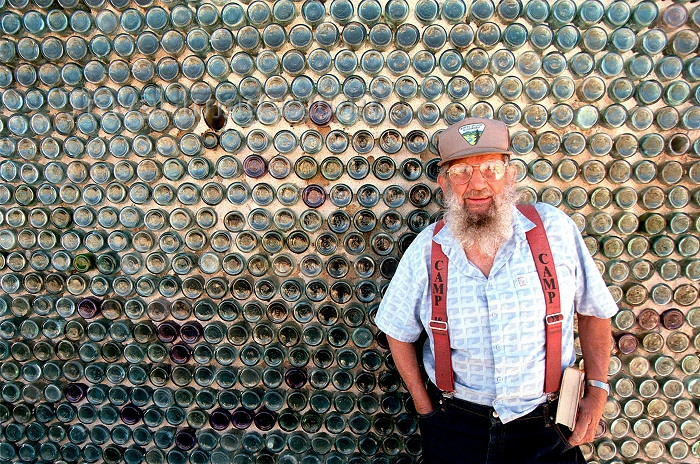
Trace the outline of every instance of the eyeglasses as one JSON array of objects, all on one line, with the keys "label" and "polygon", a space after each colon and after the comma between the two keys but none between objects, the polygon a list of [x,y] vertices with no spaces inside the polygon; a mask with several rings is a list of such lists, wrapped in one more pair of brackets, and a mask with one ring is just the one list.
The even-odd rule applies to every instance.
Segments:
[{"label": "eyeglasses", "polygon": [[487,181],[498,181],[504,177],[506,170],[507,162],[502,160],[490,160],[477,165],[465,164],[456,165],[450,168],[446,171],[447,175],[452,182],[456,184],[466,184],[471,180],[475,167],[479,166],[479,170],[483,178]]}]

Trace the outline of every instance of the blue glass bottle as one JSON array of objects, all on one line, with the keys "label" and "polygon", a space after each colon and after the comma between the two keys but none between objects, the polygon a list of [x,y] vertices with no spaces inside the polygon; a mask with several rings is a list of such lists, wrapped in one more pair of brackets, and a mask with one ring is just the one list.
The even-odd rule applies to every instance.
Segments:
[{"label": "blue glass bottle", "polygon": [[606,91],[605,83],[602,79],[596,76],[590,76],[584,80],[584,82],[578,87],[577,92],[579,96],[583,101],[591,103],[600,100],[605,94],[605,89]]},{"label": "blue glass bottle", "polygon": [[497,6],[496,11],[498,15],[504,22],[509,23],[514,21],[518,19],[522,13],[523,8],[522,4],[520,0],[502,0]]},{"label": "blue glass bottle", "polygon": [[333,0],[330,5],[329,12],[331,16],[335,22],[341,25],[345,25],[350,21],[354,14],[354,5],[348,0]]},{"label": "blue glass bottle", "polygon": [[578,26],[584,29],[590,28],[590,27],[595,25],[602,19],[605,12],[603,4],[597,0],[585,0],[578,9],[575,21]]},{"label": "blue glass bottle", "polygon": [[343,41],[351,50],[356,50],[364,44],[367,36],[367,31],[364,25],[358,22],[351,21],[344,26],[341,35]]},{"label": "blue glass bottle", "polygon": [[476,32],[475,43],[487,50],[494,47],[501,40],[501,28],[495,23],[491,22],[487,22],[480,25]]},{"label": "blue glass bottle", "polygon": [[528,32],[524,25],[517,23],[513,23],[508,25],[504,31],[503,36],[503,40],[507,47],[512,50],[515,50],[521,47],[526,43],[528,36]]},{"label": "blue glass bottle", "polygon": [[324,48],[329,49],[333,47],[338,42],[339,38],[339,32],[337,26],[333,23],[327,22],[319,24],[314,32],[314,37],[317,43]]},{"label": "blue glass bottle", "polygon": [[396,26],[402,24],[408,17],[410,10],[408,3],[404,0],[389,0],[386,4],[384,10],[384,16],[387,22]]},{"label": "blue glass bottle", "polygon": [[626,24],[631,16],[631,7],[626,1],[616,0],[609,4],[606,9],[603,21],[612,28],[617,28]]},{"label": "blue glass bottle", "polygon": [[463,0],[447,0],[441,4],[441,17],[445,20],[450,24],[456,24],[462,21],[465,16],[467,11],[467,7]]},{"label": "blue glass bottle", "polygon": [[358,6],[357,14],[360,20],[361,21],[370,28],[379,22],[382,16],[382,8],[380,4],[377,0],[362,0]]},{"label": "blue glass bottle", "polygon": [[551,7],[551,11],[547,22],[554,28],[558,28],[569,24],[573,20],[576,13],[576,4],[571,0],[557,0]]},{"label": "blue glass bottle", "polygon": [[406,51],[413,49],[418,42],[420,37],[420,33],[418,29],[415,25],[408,23],[399,26],[396,31],[395,36],[395,41],[397,48]]},{"label": "blue glass bottle", "polygon": [[550,12],[550,7],[549,3],[543,0],[530,0],[525,7],[525,18],[533,24],[539,24],[545,22],[549,16]]},{"label": "blue glass bottle", "polygon": [[454,47],[460,50],[464,50],[473,42],[474,36],[474,32],[471,26],[465,23],[461,23],[453,26],[450,31],[448,37],[450,44]]},{"label": "blue glass bottle", "polygon": [[636,33],[631,29],[624,26],[613,31],[609,38],[609,45],[614,52],[623,53],[632,49],[636,43]]},{"label": "blue glass bottle", "polygon": [[261,1],[254,1],[248,5],[246,13],[249,22],[253,27],[260,28],[264,27],[271,22],[272,18],[272,14],[269,6]]},{"label": "blue glass bottle", "polygon": [[683,71],[683,62],[679,57],[671,55],[669,56],[665,56],[657,61],[655,69],[657,77],[662,81],[669,81],[678,79]]},{"label": "blue glass bottle", "polygon": [[574,25],[565,25],[557,30],[554,37],[554,44],[563,54],[572,50],[578,45],[580,39],[580,32]]},{"label": "blue glass bottle", "polygon": [[385,23],[378,23],[371,27],[368,35],[371,46],[378,50],[382,51],[387,49],[393,41],[394,37],[392,29]]},{"label": "blue glass bottle", "polygon": [[635,92],[635,97],[638,103],[645,105],[651,105],[660,99],[662,95],[663,88],[658,81],[648,80],[637,85]]},{"label": "blue glass bottle", "polygon": [[292,23],[296,17],[296,8],[294,4],[291,0],[277,0],[273,5],[272,11],[272,15],[274,22],[283,26],[286,26]]},{"label": "blue glass bottle", "polygon": [[641,53],[645,53],[649,55],[654,55],[660,53],[666,46],[668,42],[666,34],[661,29],[650,29],[637,37],[637,41],[636,50]]},{"label": "blue glass bottle", "polygon": [[311,29],[307,26],[303,24],[299,24],[291,28],[289,32],[289,43],[296,49],[301,51],[305,51],[309,49],[313,43],[313,33]]},{"label": "blue glass bottle", "polygon": [[652,1],[645,0],[637,4],[633,10],[632,15],[628,23],[633,29],[638,30],[652,26],[656,20],[659,12],[658,6]]},{"label": "blue glass bottle", "polygon": [[430,24],[437,19],[440,11],[440,7],[436,0],[419,0],[415,6],[414,13],[419,22],[423,24]]},{"label": "blue glass bottle", "polygon": [[475,0],[472,4],[470,9],[469,18],[479,24],[490,20],[495,12],[495,7],[492,0]]},{"label": "blue glass bottle", "polygon": [[676,33],[672,40],[670,48],[672,52],[678,55],[683,56],[687,55],[696,50],[700,42],[697,33],[686,29]]},{"label": "blue glass bottle", "polygon": [[304,2],[301,8],[302,16],[306,23],[313,27],[321,23],[325,17],[326,11],[324,4],[318,0],[308,0]]}]

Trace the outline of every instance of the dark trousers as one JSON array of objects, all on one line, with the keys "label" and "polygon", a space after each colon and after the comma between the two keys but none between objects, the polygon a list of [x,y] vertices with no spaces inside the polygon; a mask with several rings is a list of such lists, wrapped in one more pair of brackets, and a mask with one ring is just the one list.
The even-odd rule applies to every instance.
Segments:
[{"label": "dark trousers", "polygon": [[528,415],[504,424],[494,414],[494,409],[460,400],[446,400],[444,407],[438,406],[435,411],[426,416],[420,416],[419,421],[423,450],[423,464],[586,464],[578,447],[571,447],[567,441],[570,431],[566,428],[554,423],[553,419],[555,403],[541,405]]}]

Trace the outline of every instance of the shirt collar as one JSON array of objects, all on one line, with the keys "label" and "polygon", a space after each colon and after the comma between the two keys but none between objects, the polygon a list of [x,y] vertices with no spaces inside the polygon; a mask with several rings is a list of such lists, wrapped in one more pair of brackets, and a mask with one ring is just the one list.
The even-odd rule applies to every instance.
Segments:
[{"label": "shirt collar", "polygon": [[525,240],[526,236],[525,234],[536,226],[533,222],[528,219],[517,207],[513,206],[514,212],[514,232],[518,235],[519,239]]}]

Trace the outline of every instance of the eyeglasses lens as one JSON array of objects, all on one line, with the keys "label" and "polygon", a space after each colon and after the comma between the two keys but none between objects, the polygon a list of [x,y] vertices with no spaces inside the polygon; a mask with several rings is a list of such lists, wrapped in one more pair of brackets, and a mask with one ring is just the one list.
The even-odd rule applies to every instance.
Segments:
[{"label": "eyeglasses lens", "polygon": [[488,181],[497,181],[504,177],[506,164],[503,161],[493,160],[477,165],[463,165],[452,168],[448,171],[451,181],[457,184],[465,184],[470,181],[473,173],[474,167],[478,166],[481,174],[484,179]]}]

